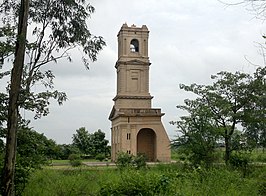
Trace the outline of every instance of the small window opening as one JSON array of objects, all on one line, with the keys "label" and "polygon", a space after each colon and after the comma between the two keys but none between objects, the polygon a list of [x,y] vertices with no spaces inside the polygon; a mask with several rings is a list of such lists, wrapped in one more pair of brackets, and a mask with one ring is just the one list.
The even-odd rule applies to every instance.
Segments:
[{"label": "small window opening", "polygon": [[127,133],[127,140],[130,140],[131,136],[131,134],[129,133]]},{"label": "small window opening", "polygon": [[137,39],[133,39],[132,41],[131,39],[130,46],[130,51],[133,52],[139,52],[139,43]]}]

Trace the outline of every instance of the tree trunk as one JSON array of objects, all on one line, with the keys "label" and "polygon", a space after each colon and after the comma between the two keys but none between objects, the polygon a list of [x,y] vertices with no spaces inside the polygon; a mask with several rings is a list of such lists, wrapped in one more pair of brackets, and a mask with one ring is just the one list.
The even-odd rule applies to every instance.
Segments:
[{"label": "tree trunk", "polygon": [[231,148],[230,144],[230,140],[228,136],[225,136],[225,161],[226,165],[228,165],[230,157],[230,153],[231,149],[229,148]]},{"label": "tree trunk", "polygon": [[25,45],[27,30],[27,26],[29,6],[29,0],[21,0],[21,2],[18,25],[18,31],[16,45],[15,58],[11,75],[11,82],[9,95],[8,116],[7,126],[6,149],[5,160],[4,164],[3,177],[2,192],[4,196],[11,196],[15,195],[14,184],[15,167],[16,157],[16,148],[18,123],[19,113],[19,104],[18,102],[19,98],[19,94],[21,86],[21,81],[23,70],[25,51]]}]

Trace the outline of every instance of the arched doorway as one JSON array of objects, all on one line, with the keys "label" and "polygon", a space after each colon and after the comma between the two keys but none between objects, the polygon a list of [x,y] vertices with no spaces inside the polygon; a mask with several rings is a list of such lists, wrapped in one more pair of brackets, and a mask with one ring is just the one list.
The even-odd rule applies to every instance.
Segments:
[{"label": "arched doorway", "polygon": [[155,161],[156,156],[155,155],[156,137],[156,136],[155,132],[151,129],[147,128],[144,128],[140,130],[137,135],[137,153],[145,154],[147,157],[149,162],[150,161]]}]

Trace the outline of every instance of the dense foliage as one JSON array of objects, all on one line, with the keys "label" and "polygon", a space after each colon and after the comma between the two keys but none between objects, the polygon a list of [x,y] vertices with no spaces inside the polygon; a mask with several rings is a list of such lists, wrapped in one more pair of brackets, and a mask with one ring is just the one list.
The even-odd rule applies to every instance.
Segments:
[{"label": "dense foliage", "polygon": [[75,146],[84,154],[95,158],[96,156],[100,154],[104,154],[105,156],[109,156],[110,152],[109,150],[110,150],[107,145],[108,144],[108,140],[105,139],[105,133],[100,130],[97,131],[91,134],[84,128],[86,127],[82,127],[77,130],[76,129],[76,134],[73,134],[73,145]]},{"label": "dense foliage", "polygon": [[[97,55],[105,44],[102,37],[92,35],[87,25],[87,21],[96,8],[85,1],[78,1],[74,0],[66,1],[54,1],[48,0],[42,1],[34,0],[30,2],[29,22],[29,26],[32,31],[28,35],[26,46],[26,51],[27,57],[25,61],[22,81],[20,107],[36,112],[36,118],[49,114],[49,98],[56,99],[60,105],[66,100],[66,94],[54,89],[53,79],[55,78],[52,70],[43,68],[48,64],[57,63],[60,59],[67,58],[71,63],[72,59],[70,51],[75,50],[83,51],[82,59],[87,69],[90,61],[97,61]],[[0,79],[10,73],[7,66],[7,62],[13,59],[15,46],[17,21],[16,19],[18,12],[18,1],[4,1],[0,8],[0,14],[2,14],[2,26],[0,29],[0,36],[6,39],[1,39],[0,46],[0,55],[3,60],[4,66],[6,71],[2,73]],[[44,91],[33,91],[31,88],[36,84],[41,84],[48,90]]]},{"label": "dense foliage", "polygon": [[115,163],[116,163],[117,168],[121,170],[125,169],[134,168],[138,170],[139,169],[141,169],[146,168],[147,164],[146,165],[147,157],[143,154],[139,154],[135,156],[136,155],[129,154],[125,152],[119,152],[117,155],[117,159]]},{"label": "dense foliage", "polygon": [[67,160],[71,154],[75,154],[80,155],[81,153],[79,149],[72,144],[59,144],[57,147],[58,150],[57,151],[56,158],[55,159],[63,160]]},{"label": "dense foliage", "polygon": [[[53,159],[60,159],[69,160],[71,165],[75,167],[82,165],[81,151],[73,144],[56,144],[56,142],[52,140],[47,138],[44,134],[41,134],[28,127],[28,125],[25,121],[24,123],[20,125],[20,129],[18,130],[17,151],[17,157],[15,177],[16,191],[16,195],[20,195],[23,191],[28,182],[29,177],[37,170],[43,168],[43,166],[51,164]],[[93,142],[96,144],[97,148],[110,150],[106,145],[107,145],[106,139],[104,139],[105,134],[99,130],[91,135],[94,137],[90,139],[98,138]],[[0,169],[2,170],[3,166],[4,144],[0,142]],[[99,153],[99,157],[103,155],[102,161],[108,155]],[[100,143],[104,146],[99,146]],[[100,152],[102,151],[95,151]]]},{"label": "dense foliage", "polygon": [[[256,147],[265,145],[266,101],[266,67],[262,68],[257,68],[256,72],[252,75],[239,72],[234,73],[226,72],[221,72],[216,75],[212,76],[213,84],[209,85],[200,85],[196,84],[188,85],[180,85],[180,88],[197,95],[197,99],[185,99],[185,105],[177,106],[178,108],[186,111],[188,115],[182,117],[177,121],[172,123],[177,125],[181,134],[174,143],[175,146],[183,146],[186,152],[191,155],[191,160],[198,164],[202,161],[206,164],[210,163],[213,158],[213,153],[217,143],[223,143],[225,147],[225,160],[228,164],[232,151],[244,149],[239,147],[244,147],[254,141]],[[238,126],[243,128],[245,134],[235,138]]]},{"label": "dense foliage", "polygon": [[[34,0],[31,1],[27,0],[15,1],[13,0],[1,2],[0,7],[1,22],[0,33],[0,68],[4,66],[5,70],[0,74],[0,78],[11,75],[10,84],[7,85],[6,89],[9,95],[4,92],[0,93],[1,104],[0,109],[0,131],[3,131],[2,126],[7,120],[6,145],[6,151],[4,168],[4,172],[2,176],[3,181],[2,192],[9,195],[14,193],[14,177],[16,154],[16,143],[19,118],[19,108],[23,108],[35,112],[35,118],[38,118],[49,113],[49,99],[56,99],[59,104],[62,104],[67,98],[65,93],[54,89],[53,80],[55,77],[52,71],[43,66],[53,62],[56,63],[59,59],[66,58],[70,61],[72,61],[69,51],[73,49],[78,49],[83,52],[82,59],[86,67],[88,68],[89,61],[96,61],[99,52],[105,44],[102,37],[92,35],[87,26],[87,21],[95,9],[87,1],[73,0],[63,1],[46,0],[42,1]],[[13,68],[8,67],[7,59],[13,61]],[[37,84],[42,84],[42,87],[33,90],[32,87]],[[27,29],[31,29],[33,32],[27,34]],[[25,48],[27,56],[24,58]],[[6,97],[9,101],[7,105]],[[8,113],[5,111],[8,107]]]},{"label": "dense foliage", "polygon": [[[22,125],[18,131],[17,150],[17,155],[15,179],[16,189],[16,195],[20,195],[28,181],[30,174],[37,169],[40,169],[44,165],[48,164],[52,158],[54,158],[56,154],[56,143],[52,140],[37,132],[25,125]],[[1,172],[3,167],[2,162],[3,164],[3,157],[4,149],[1,149]]]}]

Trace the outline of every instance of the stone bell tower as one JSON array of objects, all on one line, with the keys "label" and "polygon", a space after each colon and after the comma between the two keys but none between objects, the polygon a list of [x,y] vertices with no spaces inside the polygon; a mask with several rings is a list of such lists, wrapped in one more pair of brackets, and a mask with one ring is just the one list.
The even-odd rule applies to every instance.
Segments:
[{"label": "stone bell tower", "polygon": [[153,109],[151,103],[152,97],[149,92],[149,71],[150,63],[148,55],[148,41],[149,31],[145,24],[140,28],[133,25],[129,27],[124,23],[118,34],[118,59],[115,66],[117,73],[117,95],[113,98],[114,105],[109,118],[112,122],[111,134],[112,160],[115,161],[118,152],[126,152],[129,154],[137,155],[139,153],[145,154],[149,161],[170,161],[170,143],[168,137],[161,121],[161,117],[165,114],[161,113],[161,109]]}]

